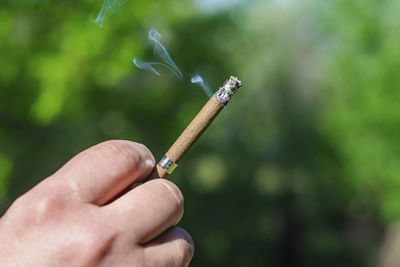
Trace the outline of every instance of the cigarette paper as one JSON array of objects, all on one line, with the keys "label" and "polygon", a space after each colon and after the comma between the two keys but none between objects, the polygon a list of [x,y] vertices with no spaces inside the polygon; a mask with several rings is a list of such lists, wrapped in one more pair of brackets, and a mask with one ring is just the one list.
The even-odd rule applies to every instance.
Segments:
[{"label": "cigarette paper", "polygon": [[214,94],[186,128],[155,167],[149,179],[162,178],[168,177],[175,169],[188,151],[204,132],[213,121],[229,102],[233,94],[242,86],[242,82],[235,77],[231,76],[218,91]]}]

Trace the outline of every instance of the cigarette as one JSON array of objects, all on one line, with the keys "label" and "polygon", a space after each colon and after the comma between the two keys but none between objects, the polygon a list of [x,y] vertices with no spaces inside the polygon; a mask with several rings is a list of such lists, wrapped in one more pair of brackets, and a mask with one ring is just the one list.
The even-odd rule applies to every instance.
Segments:
[{"label": "cigarette", "polygon": [[230,102],[231,98],[242,85],[242,82],[235,77],[231,76],[224,84],[210,99],[177,139],[158,163],[151,174],[147,179],[163,178],[167,178],[175,169],[188,151],[204,132],[226,105]]}]

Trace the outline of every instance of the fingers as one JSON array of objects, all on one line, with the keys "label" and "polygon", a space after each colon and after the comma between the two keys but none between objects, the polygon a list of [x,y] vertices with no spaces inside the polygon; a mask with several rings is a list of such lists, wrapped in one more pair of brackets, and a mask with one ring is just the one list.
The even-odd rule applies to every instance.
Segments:
[{"label": "fingers", "polygon": [[194,251],[194,244],[192,239],[190,235],[183,229],[179,227],[172,227],[164,233],[152,241],[144,245],[144,255],[146,266],[187,266],[192,258]]},{"label": "fingers", "polygon": [[117,140],[112,140],[101,143],[82,152],[65,164],[58,172],[54,174],[55,178],[63,180],[67,183],[74,193],[81,201],[99,205],[103,205],[112,199],[131,184],[147,177],[151,172],[154,166],[155,162],[154,158],[149,150],[143,145],[129,141]]},{"label": "fingers", "polygon": [[183,214],[183,197],[181,192],[178,187],[171,182],[164,179],[155,179],[142,184],[122,196],[113,202],[104,207],[110,215],[116,227],[121,227],[117,230],[125,233],[137,243],[142,244],[151,240],[163,232],[170,227],[175,225],[181,218]]}]

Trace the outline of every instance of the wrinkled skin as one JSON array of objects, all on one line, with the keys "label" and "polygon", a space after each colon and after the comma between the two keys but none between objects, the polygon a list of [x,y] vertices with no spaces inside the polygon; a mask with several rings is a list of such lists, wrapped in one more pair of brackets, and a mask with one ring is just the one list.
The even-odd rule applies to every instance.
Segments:
[{"label": "wrinkled skin", "polygon": [[144,146],[135,142],[113,140],[99,144],[82,152],[65,164],[62,168],[16,200],[0,220],[0,260],[1,266],[121,266],[187,266],[193,254],[194,246],[190,235],[183,229],[175,226],[183,214],[183,197],[179,188],[170,181],[157,179],[146,182],[128,191],[130,185],[147,177],[151,172],[155,164],[154,158],[149,150]]}]

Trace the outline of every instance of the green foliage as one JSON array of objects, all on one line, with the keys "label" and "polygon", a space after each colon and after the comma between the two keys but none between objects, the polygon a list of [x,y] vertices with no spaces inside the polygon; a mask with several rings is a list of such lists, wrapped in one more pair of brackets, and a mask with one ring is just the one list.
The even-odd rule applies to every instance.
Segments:
[{"label": "green foliage", "polygon": [[12,170],[13,166],[11,160],[2,155],[0,155],[0,200],[2,200],[5,196],[7,191],[8,181],[9,183],[8,179]]},{"label": "green foliage", "polygon": [[339,0],[331,1],[301,0],[243,1],[237,6],[220,10],[202,10],[194,2],[181,0],[149,1],[130,0],[105,19],[102,29],[93,22],[102,6],[100,1],[7,1],[0,5],[0,196],[3,200],[3,210],[18,196],[54,171],[76,153],[103,140],[117,138],[134,140],[146,144],[158,159],[208,99],[196,85],[175,80],[166,70],[159,77],[136,68],[132,62],[133,57],[151,58],[152,48],[147,41],[147,31],[152,28],[158,29],[176,65],[191,74],[198,71],[215,90],[232,74],[239,76],[245,85],[187,156],[171,178],[184,191],[186,210],[182,225],[190,231],[196,243],[196,253],[191,266],[372,266],[386,225],[397,220],[400,214],[399,110],[400,29],[399,0]]}]

